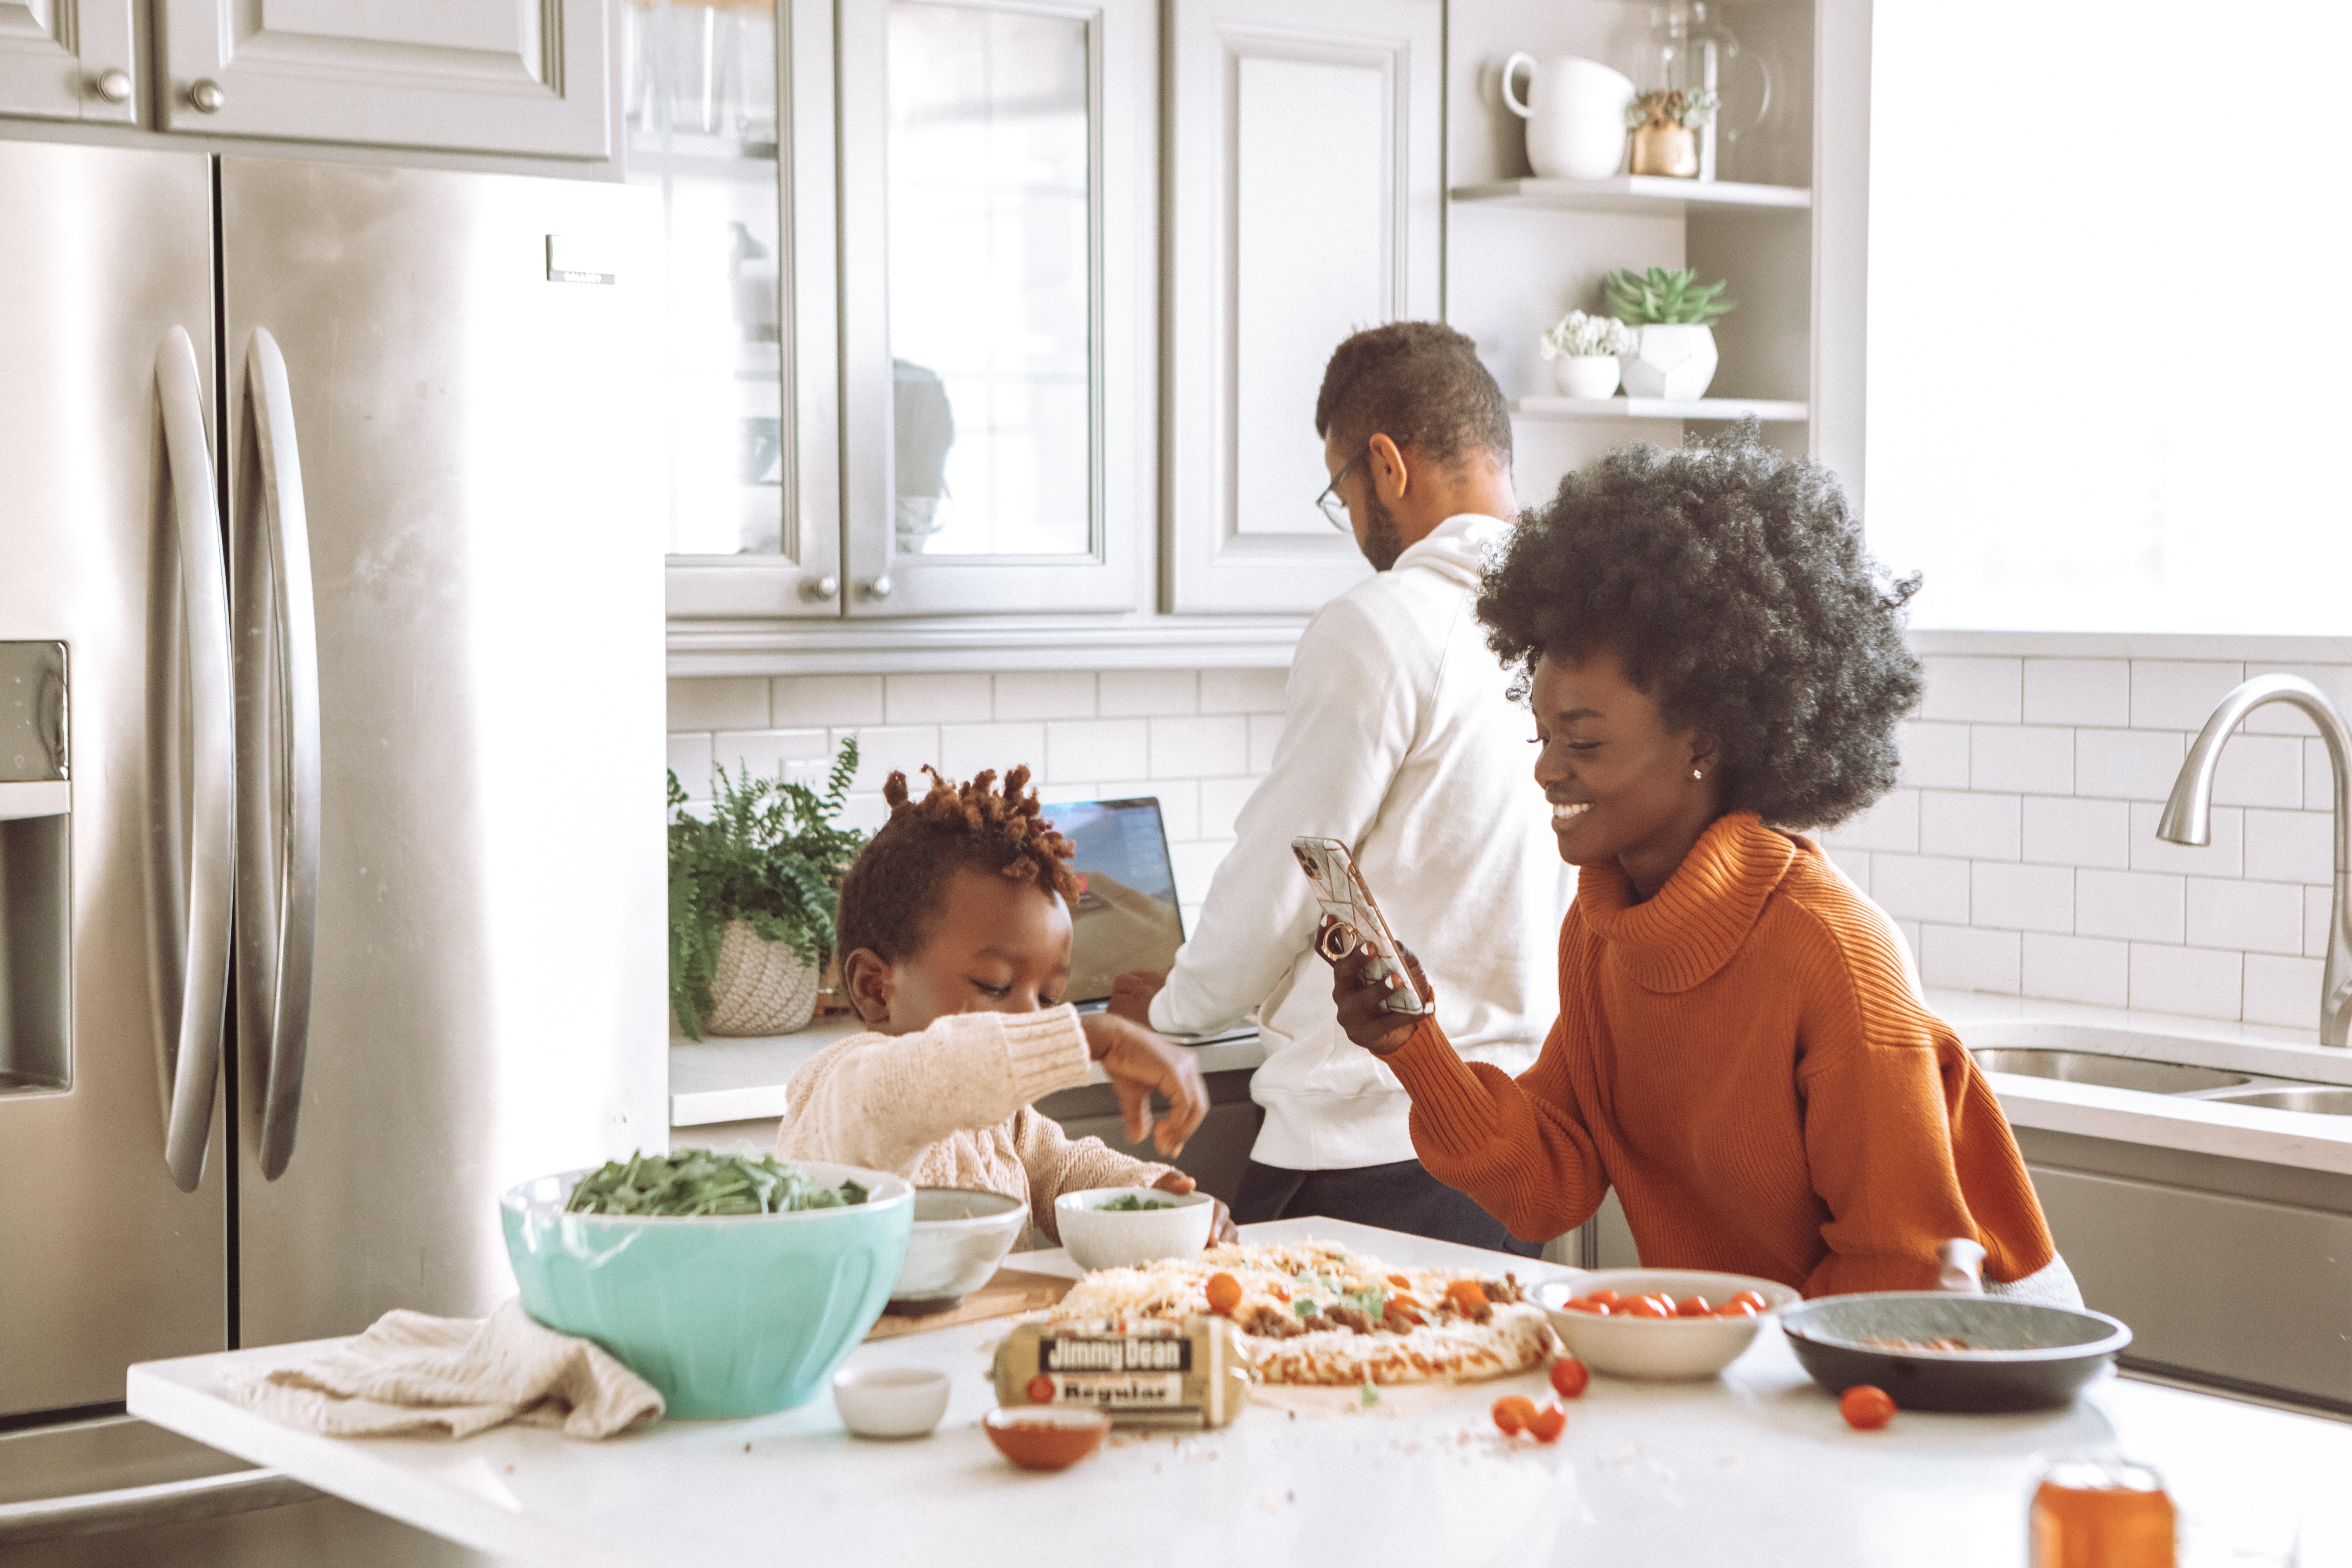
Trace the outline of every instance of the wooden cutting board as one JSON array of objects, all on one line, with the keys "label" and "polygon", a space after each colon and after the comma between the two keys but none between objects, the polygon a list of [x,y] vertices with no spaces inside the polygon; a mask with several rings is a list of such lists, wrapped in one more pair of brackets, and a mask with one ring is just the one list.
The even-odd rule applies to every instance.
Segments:
[{"label": "wooden cutting board", "polygon": [[1068,1278],[1002,1268],[989,1281],[951,1309],[923,1316],[883,1315],[866,1337],[869,1341],[895,1338],[1049,1308],[1057,1303],[1077,1281]]}]

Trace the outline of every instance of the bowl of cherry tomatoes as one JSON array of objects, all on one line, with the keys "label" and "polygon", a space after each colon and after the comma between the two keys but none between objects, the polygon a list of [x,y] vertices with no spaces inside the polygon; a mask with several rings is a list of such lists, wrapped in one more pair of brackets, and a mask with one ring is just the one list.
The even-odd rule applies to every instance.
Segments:
[{"label": "bowl of cherry tomatoes", "polygon": [[1570,1354],[1598,1371],[1637,1379],[1694,1379],[1715,1376],[1747,1350],[1760,1328],[1781,1310],[1801,1301],[1801,1292],[1772,1280],[1727,1273],[1663,1269],[1609,1269],[1583,1274],[1538,1286],[1534,1295]]}]

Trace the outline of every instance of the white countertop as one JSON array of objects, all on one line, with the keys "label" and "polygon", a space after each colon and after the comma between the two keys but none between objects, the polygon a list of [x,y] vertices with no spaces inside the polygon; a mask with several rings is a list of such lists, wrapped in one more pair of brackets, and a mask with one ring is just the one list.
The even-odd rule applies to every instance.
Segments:
[{"label": "white countertop", "polygon": [[[2087,1050],[2234,1070],[2262,1077],[2352,1086],[2352,1051],[2320,1047],[2315,1029],[2304,1031],[1940,989],[1927,993],[1927,1003],[1974,1048],[2002,1046]],[[2012,1125],[2352,1175],[2352,1117],[2279,1110],[1992,1072],[1988,1077]],[[856,1026],[839,1016],[784,1037],[672,1042],[669,1055],[673,1128],[781,1116],[787,1080],[802,1062]],[[1264,1058],[1257,1037],[1249,1032],[1193,1048],[1202,1072],[1255,1068]],[[1089,1081],[1108,1081],[1097,1065]]]},{"label": "white countertop", "polygon": [[[793,1413],[740,1421],[671,1422],[603,1444],[574,1443],[546,1430],[501,1429],[462,1442],[331,1439],[284,1427],[222,1400],[213,1390],[223,1364],[287,1356],[287,1346],[139,1364],[128,1377],[131,1414],[474,1548],[537,1563],[621,1568],[787,1561],[984,1568],[1074,1553],[1147,1568],[1292,1563],[1739,1563],[1977,1568],[2024,1563],[2026,1489],[2039,1453],[2111,1445],[2158,1468],[2197,1530],[2249,1540],[2269,1521],[2300,1518],[2304,1568],[2352,1564],[2352,1426],[2128,1380],[2106,1379],[2067,1411],[2012,1416],[1900,1415],[1885,1432],[1852,1433],[1769,1329],[1720,1382],[1651,1385],[1596,1376],[1556,1447],[1501,1439],[1485,1413],[1503,1392],[1545,1393],[1539,1374],[1458,1388],[1397,1388],[1364,1412],[1343,1392],[1279,1391],[1221,1433],[1118,1436],[1105,1452],[1060,1475],[1025,1475],[999,1458],[976,1424],[992,1402],[985,1355],[1003,1326],[982,1323],[861,1346],[854,1363],[938,1366],[959,1380],[946,1421],[930,1439],[887,1445],[848,1438],[825,1397]],[[1399,1264],[1508,1266],[1528,1279],[1563,1270],[1336,1222],[1307,1219],[1247,1228],[1256,1241],[1324,1236]],[[1023,1268],[1076,1273],[1059,1252],[1020,1258]]]},{"label": "white countertop", "polygon": [[[670,1125],[675,1128],[782,1116],[785,1110],[785,1087],[795,1069],[824,1047],[856,1031],[857,1026],[846,1014],[819,1020],[802,1031],[777,1037],[722,1038],[714,1037],[698,1043],[673,1036],[670,1044]],[[1255,1029],[1246,1029],[1191,1048],[1202,1072],[1255,1068],[1264,1058]],[[1098,1063],[1091,1067],[1089,1082],[1108,1082]]]}]

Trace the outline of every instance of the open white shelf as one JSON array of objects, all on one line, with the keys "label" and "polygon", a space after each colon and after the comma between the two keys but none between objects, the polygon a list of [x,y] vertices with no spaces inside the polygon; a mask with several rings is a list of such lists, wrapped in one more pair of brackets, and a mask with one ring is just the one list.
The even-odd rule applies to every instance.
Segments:
[{"label": "open white shelf", "polygon": [[1524,178],[1455,187],[1450,195],[1457,201],[1500,203],[1569,210],[1678,216],[1690,207],[1708,210],[1784,211],[1810,209],[1812,195],[1808,188],[1637,175],[1622,175],[1598,181]]},{"label": "open white shelf", "polygon": [[1807,403],[1794,400],[1707,398],[1690,400],[1619,397],[1598,399],[1542,396],[1514,399],[1509,405],[1512,414],[1523,418],[1554,420],[1663,419],[1733,420],[1751,414],[1764,421],[1803,422],[1810,416]]}]

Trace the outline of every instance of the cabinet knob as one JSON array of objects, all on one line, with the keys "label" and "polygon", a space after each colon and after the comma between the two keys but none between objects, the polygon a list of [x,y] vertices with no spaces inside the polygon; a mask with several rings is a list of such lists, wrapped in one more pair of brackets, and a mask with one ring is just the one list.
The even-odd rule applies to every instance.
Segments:
[{"label": "cabinet knob", "polygon": [[866,591],[869,597],[877,600],[886,599],[890,596],[894,585],[890,577],[886,574],[876,576],[867,585]]},{"label": "cabinet knob", "polygon": [[127,101],[131,95],[133,85],[131,77],[123,68],[116,68],[106,70],[96,77],[91,83],[91,89],[97,97],[107,102],[119,104]]},{"label": "cabinet knob", "polygon": [[188,97],[191,106],[198,111],[208,115],[218,112],[226,105],[226,94],[219,83],[209,79],[196,80],[190,88]]},{"label": "cabinet knob", "polygon": [[826,574],[814,579],[804,580],[802,591],[806,597],[820,601],[829,601],[835,597],[839,590],[838,581],[834,575]]}]

